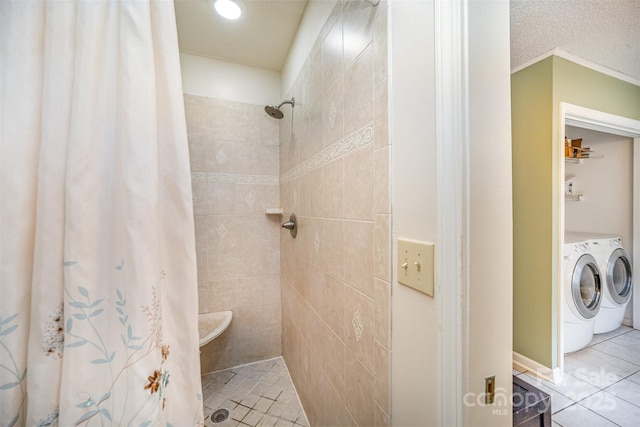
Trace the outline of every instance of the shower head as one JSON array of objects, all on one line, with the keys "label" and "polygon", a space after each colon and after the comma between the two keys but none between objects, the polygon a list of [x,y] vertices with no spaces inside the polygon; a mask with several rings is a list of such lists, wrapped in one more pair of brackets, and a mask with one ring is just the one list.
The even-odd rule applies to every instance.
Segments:
[{"label": "shower head", "polygon": [[277,106],[265,106],[265,112],[270,116],[277,119],[281,119],[285,116],[284,115],[280,108],[281,107],[286,104],[289,104],[293,107],[291,108],[295,107],[295,99],[294,97],[290,100],[286,100]]},{"label": "shower head", "polygon": [[265,106],[265,110],[268,115],[274,118],[278,119],[282,119],[284,116],[282,111],[276,106]]}]

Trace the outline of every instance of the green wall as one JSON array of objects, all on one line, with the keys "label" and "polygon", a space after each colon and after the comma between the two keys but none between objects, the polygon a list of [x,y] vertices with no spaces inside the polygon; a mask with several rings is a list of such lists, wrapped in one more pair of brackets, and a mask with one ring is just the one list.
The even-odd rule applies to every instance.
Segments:
[{"label": "green wall", "polygon": [[514,228],[514,351],[551,368],[558,367],[557,352],[557,293],[559,229],[559,183],[557,155],[561,141],[557,141],[560,101],[633,119],[640,120],[640,87],[597,72],[553,55],[512,75],[513,200]]},{"label": "green wall", "polygon": [[547,366],[551,365],[551,355],[549,350],[552,338],[552,298],[551,291],[552,275],[549,250],[552,244],[552,207],[550,194],[552,183],[552,126],[551,117],[553,106],[552,75],[552,60],[549,58],[512,75],[512,134],[514,241],[514,336],[513,342],[515,351]]}]

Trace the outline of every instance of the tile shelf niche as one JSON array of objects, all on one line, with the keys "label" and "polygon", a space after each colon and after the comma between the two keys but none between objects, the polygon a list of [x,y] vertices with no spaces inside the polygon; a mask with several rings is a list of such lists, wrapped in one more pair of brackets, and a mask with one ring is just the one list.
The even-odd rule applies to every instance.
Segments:
[{"label": "tile shelf niche", "polygon": [[266,215],[274,215],[279,216],[283,215],[283,209],[281,208],[267,208],[265,212]]}]

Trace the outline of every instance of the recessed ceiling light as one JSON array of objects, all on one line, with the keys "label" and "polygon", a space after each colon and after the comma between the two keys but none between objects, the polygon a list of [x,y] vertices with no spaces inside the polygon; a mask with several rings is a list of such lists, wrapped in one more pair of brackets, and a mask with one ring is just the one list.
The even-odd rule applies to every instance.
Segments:
[{"label": "recessed ceiling light", "polygon": [[245,9],[244,5],[241,0],[210,0],[210,5],[212,5],[214,10],[221,16],[227,19],[232,20],[237,20],[242,17],[246,9]]}]

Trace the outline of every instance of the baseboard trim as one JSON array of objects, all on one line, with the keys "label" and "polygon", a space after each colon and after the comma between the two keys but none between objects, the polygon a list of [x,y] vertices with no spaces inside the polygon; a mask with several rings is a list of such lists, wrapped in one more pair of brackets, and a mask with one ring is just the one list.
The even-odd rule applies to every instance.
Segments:
[{"label": "baseboard trim", "polygon": [[536,377],[550,382],[556,385],[562,378],[562,371],[559,367],[551,368],[545,366],[533,360],[514,351],[513,352],[513,368],[519,371],[527,372]]}]

